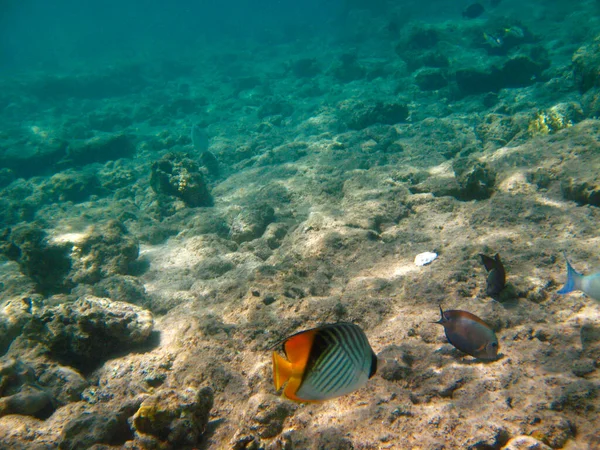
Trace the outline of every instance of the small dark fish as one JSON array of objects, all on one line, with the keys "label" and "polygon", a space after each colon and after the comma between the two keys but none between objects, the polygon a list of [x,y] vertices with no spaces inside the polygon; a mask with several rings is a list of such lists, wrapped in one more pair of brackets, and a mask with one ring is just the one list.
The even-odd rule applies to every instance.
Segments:
[{"label": "small dark fish", "polygon": [[275,387],[278,391],[286,383],[283,394],[286,398],[299,402],[308,402],[321,401],[345,395],[362,387],[377,371],[377,358],[371,347],[365,334],[360,327],[351,323],[335,323],[300,332],[285,339],[283,343],[285,358],[277,352],[273,351],[273,376]]},{"label": "small dark fish", "polygon": [[490,6],[494,7],[498,6],[501,2],[501,0],[490,0]]},{"label": "small dark fish", "polygon": [[385,29],[388,33],[394,36],[398,36],[400,29],[400,27],[397,21],[391,20],[390,20],[386,26]]},{"label": "small dark fish", "polygon": [[480,318],[468,312],[459,310],[448,310],[444,312],[440,305],[441,318],[436,323],[444,326],[446,336],[449,342],[457,349],[467,354],[480,359],[493,360],[497,359],[499,347],[498,341],[494,331]]},{"label": "small dark fish", "polygon": [[479,3],[473,3],[468,6],[463,10],[462,15],[463,18],[473,19],[478,17],[482,15],[485,11],[484,6]]},{"label": "small dark fish", "polygon": [[482,254],[478,254],[481,258],[482,263],[485,267],[487,273],[488,271],[486,292],[489,297],[497,297],[505,287],[506,278],[505,269],[500,259],[499,254],[496,254],[494,258]]}]

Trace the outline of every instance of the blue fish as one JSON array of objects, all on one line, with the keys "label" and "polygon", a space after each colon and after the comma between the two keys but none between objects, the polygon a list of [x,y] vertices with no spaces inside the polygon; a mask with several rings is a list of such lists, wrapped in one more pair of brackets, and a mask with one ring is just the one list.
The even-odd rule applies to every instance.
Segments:
[{"label": "blue fish", "polygon": [[592,298],[600,301],[600,272],[588,275],[584,275],[576,271],[571,265],[565,254],[565,258],[567,266],[567,279],[564,286],[556,293],[561,294],[566,294],[576,290],[582,291],[587,295]]},{"label": "blue fish", "polygon": [[199,150],[200,152],[204,152],[208,151],[209,145],[209,138],[206,129],[201,127],[197,124],[193,124],[191,130],[191,136],[192,144],[196,150]]}]

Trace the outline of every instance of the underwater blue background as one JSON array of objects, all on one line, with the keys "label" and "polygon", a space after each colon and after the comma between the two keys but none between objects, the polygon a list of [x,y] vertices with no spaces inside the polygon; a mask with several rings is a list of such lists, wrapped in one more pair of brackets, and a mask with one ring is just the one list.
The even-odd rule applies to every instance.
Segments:
[{"label": "underwater blue background", "polygon": [[273,46],[274,32],[278,38],[293,39],[331,33],[342,12],[342,0],[333,0],[324,4],[315,0],[300,2],[268,0],[224,2],[213,0],[163,2],[158,0],[128,1],[109,0],[100,2],[26,0],[22,1],[6,0],[2,3],[1,28],[0,33],[3,51],[2,63],[5,67],[14,64],[64,64],[77,59],[92,63],[96,60],[113,57],[134,57],[139,52],[150,53],[154,50],[159,57],[166,52],[186,52],[190,47],[198,46],[201,38],[203,44],[218,45],[228,39],[257,39]]}]

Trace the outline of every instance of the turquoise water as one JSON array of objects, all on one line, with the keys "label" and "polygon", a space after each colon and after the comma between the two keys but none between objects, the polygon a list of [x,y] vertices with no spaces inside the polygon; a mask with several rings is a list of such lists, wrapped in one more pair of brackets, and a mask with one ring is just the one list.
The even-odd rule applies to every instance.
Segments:
[{"label": "turquoise water", "polygon": [[[0,448],[92,448],[403,449],[600,448],[600,303],[580,291],[558,295],[566,279],[563,251],[579,273],[595,274],[600,266],[598,231],[600,196],[600,46],[600,2],[485,0],[478,2],[390,0],[274,1],[66,1],[3,0],[0,5]],[[274,390],[271,351],[295,333],[335,322],[352,322],[364,331],[377,357],[377,373],[352,393],[321,403],[293,403]],[[498,345],[489,361],[468,356],[452,346],[438,324],[440,308],[474,313]],[[507,279],[489,278],[480,255],[500,255]],[[450,331],[474,355],[480,346],[462,329]],[[415,265],[416,255],[434,252],[427,265]]]}]

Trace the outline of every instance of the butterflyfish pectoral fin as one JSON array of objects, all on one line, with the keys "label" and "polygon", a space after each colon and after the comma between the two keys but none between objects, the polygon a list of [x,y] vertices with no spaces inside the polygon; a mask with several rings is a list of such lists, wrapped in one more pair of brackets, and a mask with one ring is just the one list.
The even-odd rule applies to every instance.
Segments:
[{"label": "butterflyfish pectoral fin", "polygon": [[292,364],[276,352],[273,352],[273,378],[276,390],[279,391],[282,386],[287,382],[292,374]]}]

